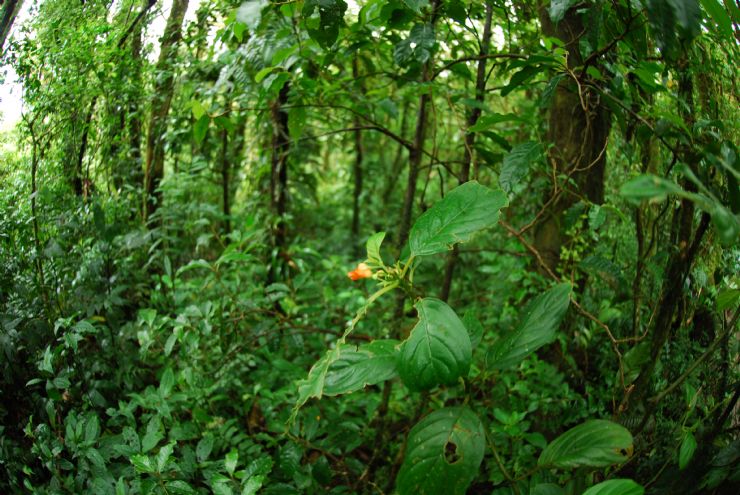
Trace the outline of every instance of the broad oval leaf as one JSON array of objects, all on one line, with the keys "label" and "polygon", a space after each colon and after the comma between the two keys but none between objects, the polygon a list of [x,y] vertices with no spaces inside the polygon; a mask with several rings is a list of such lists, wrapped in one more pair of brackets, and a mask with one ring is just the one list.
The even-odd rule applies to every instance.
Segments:
[{"label": "broad oval leaf", "polygon": [[359,390],[369,385],[373,385],[394,378],[397,374],[398,352],[398,340],[379,340],[357,347],[353,345],[344,345],[340,351],[339,358],[330,365],[324,381],[324,394],[331,396],[349,393]]},{"label": "broad oval leaf", "polygon": [[468,374],[472,356],[472,348],[468,333],[462,322],[452,309],[443,301],[433,298],[425,298],[416,304],[419,320],[406,341],[402,343],[399,365],[399,374],[406,385],[413,390],[427,390],[441,384],[454,384],[460,376]]},{"label": "broad oval leaf", "polygon": [[401,41],[395,46],[393,56],[395,61],[399,66],[404,67],[414,64],[423,64],[430,60],[434,51],[436,44],[436,39],[434,27],[430,24],[417,24],[411,30],[407,38]]},{"label": "broad oval leaf", "polygon": [[613,479],[611,480],[605,481],[593,486],[584,492],[583,495],[643,495],[645,490],[642,486],[630,479]]},{"label": "broad oval leaf", "polygon": [[487,361],[490,367],[501,369],[518,364],[531,353],[554,340],[557,329],[568,308],[571,286],[567,283],[562,283],[550,289],[533,300],[525,307],[519,326],[514,332],[496,342],[489,352]]},{"label": "broad oval leaf", "polygon": [[623,462],[628,458],[633,449],[633,441],[632,436],[628,430],[622,426],[607,420],[590,420],[569,430],[557,438],[544,449],[538,461],[538,465],[544,467],[554,467],[566,469],[582,467],[604,467]]},{"label": "broad oval leaf", "polygon": [[437,410],[426,417],[413,427],[409,435],[406,454],[397,478],[397,489],[400,494],[427,495],[437,494],[446,495],[464,494],[477,473],[484,454],[485,446],[485,435],[483,425],[477,416],[468,407],[451,407]]},{"label": "broad oval leaf", "polygon": [[656,176],[645,174],[632,179],[623,185],[620,190],[620,194],[628,199],[636,201],[644,200],[657,201],[659,202],[665,200],[668,195],[675,194],[679,195],[684,191],[679,185],[672,181]]},{"label": "broad oval leaf", "polygon": [[511,195],[515,188],[528,174],[532,164],[538,161],[543,153],[543,148],[538,142],[528,141],[514,146],[510,152],[504,157],[501,172],[499,178],[499,183],[502,189]]},{"label": "broad oval leaf", "polygon": [[692,432],[688,431],[685,434],[680,447],[679,452],[679,469],[682,470],[686,468],[689,464],[695,453],[697,446],[697,442],[695,437]]},{"label": "broad oval leaf", "polygon": [[456,243],[468,241],[474,234],[497,223],[500,209],[507,205],[507,199],[503,191],[490,189],[474,181],[460,185],[452,190],[440,201],[419,217],[411,229],[409,238],[410,254],[414,256],[423,256],[447,251]]}]

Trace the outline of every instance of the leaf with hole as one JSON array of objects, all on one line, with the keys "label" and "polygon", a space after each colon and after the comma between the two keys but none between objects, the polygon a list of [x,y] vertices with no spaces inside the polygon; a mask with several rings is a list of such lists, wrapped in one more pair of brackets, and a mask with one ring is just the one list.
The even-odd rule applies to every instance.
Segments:
[{"label": "leaf with hole", "polygon": [[633,441],[632,436],[628,430],[622,426],[607,420],[590,420],[569,430],[558,437],[545,448],[539,457],[538,465],[542,467],[553,467],[565,469],[571,469],[583,467],[604,467],[624,462],[631,455],[633,448]]},{"label": "leaf with hole", "polygon": [[483,425],[477,416],[468,408],[463,406],[440,409],[430,414],[413,427],[409,434],[404,461],[397,478],[397,488],[400,495],[463,495],[477,474],[483,457],[486,443]]}]

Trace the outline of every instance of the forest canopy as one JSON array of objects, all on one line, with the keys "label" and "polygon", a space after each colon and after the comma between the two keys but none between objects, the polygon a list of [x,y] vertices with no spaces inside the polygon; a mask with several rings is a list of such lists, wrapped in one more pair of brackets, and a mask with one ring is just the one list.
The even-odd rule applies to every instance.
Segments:
[{"label": "forest canopy", "polygon": [[18,84],[21,119],[0,133],[0,488],[2,494],[380,494],[611,495],[740,493],[740,180],[738,67],[740,63],[740,5],[731,0],[0,0],[0,84]]}]

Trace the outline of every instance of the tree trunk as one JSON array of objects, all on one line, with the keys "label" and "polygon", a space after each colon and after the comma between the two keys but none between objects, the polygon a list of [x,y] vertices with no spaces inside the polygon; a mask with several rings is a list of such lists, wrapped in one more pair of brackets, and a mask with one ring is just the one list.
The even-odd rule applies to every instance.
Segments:
[{"label": "tree trunk", "polygon": [[3,53],[4,44],[9,34],[15,19],[23,4],[23,0],[5,0],[0,8],[0,54]]},{"label": "tree trunk", "polygon": [[[352,220],[351,227],[351,240],[350,244],[353,248],[355,256],[359,256],[361,244],[358,242],[360,231],[360,198],[362,194],[363,184],[363,167],[364,153],[362,136],[362,132],[359,128],[362,124],[361,120],[359,116],[355,116],[353,125],[357,128],[354,132],[355,156],[355,160],[353,166],[353,176],[354,182]],[[359,81],[359,65],[358,54],[354,55],[352,68],[354,81]],[[364,89],[361,83],[358,82],[361,94],[364,94]]]},{"label": "tree trunk", "polygon": [[227,235],[231,232],[230,211],[230,161],[228,155],[228,133],[226,129],[222,129],[222,136],[221,161],[222,189],[222,200],[224,219],[224,234]]},{"label": "tree trunk", "polygon": [[173,95],[175,78],[173,72],[174,68],[172,62],[175,58],[177,45],[181,37],[182,24],[188,5],[188,0],[174,0],[161,42],[159,58],[157,63],[156,72],[159,76],[155,80],[153,92],[154,96],[147,138],[145,176],[145,183],[146,192],[144,214],[145,219],[150,217],[161,204],[161,194],[159,187],[164,175],[164,138],[167,128],[167,119]]},{"label": "tree trunk", "polygon": [[290,147],[290,142],[288,124],[288,114],[284,107],[287,103],[290,85],[286,82],[279,92],[278,98],[272,107],[273,134],[270,185],[271,206],[276,217],[276,222],[273,231],[273,246],[277,254],[271,265],[268,279],[269,283],[275,282],[278,278],[280,259],[286,257],[287,237],[287,226],[285,220],[287,208],[288,159]]},{"label": "tree trunk", "polygon": [[[554,271],[559,263],[561,247],[565,239],[561,226],[564,212],[583,197],[595,204],[602,204],[604,193],[605,149],[611,126],[611,115],[607,108],[601,104],[597,93],[575,83],[570,76],[561,81],[555,92],[550,110],[547,135],[548,141],[554,144],[549,153],[549,162],[557,169],[557,173],[571,176],[578,190],[572,191],[569,184],[554,184],[545,201],[557,195],[556,199],[535,227],[534,245],[549,268]],[[555,26],[551,21],[546,7],[540,7],[540,16],[543,33],[563,40],[568,54],[568,66],[572,69],[584,64],[579,48],[580,39],[587,31],[576,8],[569,9],[563,19]]]},{"label": "tree trunk", "polygon": [[[129,155],[131,162],[132,172],[130,178],[132,184],[140,184],[143,179],[141,141],[142,143],[142,125],[140,103],[136,95],[130,98],[127,106],[129,150]],[[131,52],[132,72],[130,77],[132,86],[140,89],[142,85],[141,68],[142,70],[142,56],[141,58],[142,46],[143,28],[142,23],[138,22],[131,36]]]},{"label": "tree trunk", "polygon": [[90,189],[89,180],[83,170],[83,166],[84,160],[88,146],[89,136],[92,120],[97,101],[97,96],[94,96],[90,104],[82,131],[81,142],[78,153],[73,179],[73,185],[76,196],[86,196]]},{"label": "tree trunk", "polygon": [[[475,100],[481,104],[484,100],[485,96],[487,56],[489,52],[492,35],[492,23],[493,3],[489,0],[486,4],[486,15],[483,36],[481,40],[475,90]],[[440,298],[443,302],[448,300],[455,268],[459,254],[457,245],[455,245],[447,260]],[[459,183],[463,184],[469,180],[471,165],[473,161],[473,151],[475,140],[475,132],[468,132],[465,136],[465,143],[464,154]],[[474,126],[477,122],[481,113],[481,107],[475,106],[469,113],[467,121],[467,128]],[[477,176],[477,166],[476,171],[475,176]]]}]

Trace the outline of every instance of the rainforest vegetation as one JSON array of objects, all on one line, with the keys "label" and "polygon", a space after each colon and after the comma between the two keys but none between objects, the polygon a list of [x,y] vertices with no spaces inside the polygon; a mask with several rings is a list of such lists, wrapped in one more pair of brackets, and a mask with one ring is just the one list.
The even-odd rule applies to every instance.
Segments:
[{"label": "rainforest vegetation", "polygon": [[[21,103],[19,118],[0,133],[0,494],[383,494],[608,495],[740,493],[740,149],[740,3],[724,0],[0,0],[0,81]],[[5,97],[0,112],[10,115],[11,98]]]}]

